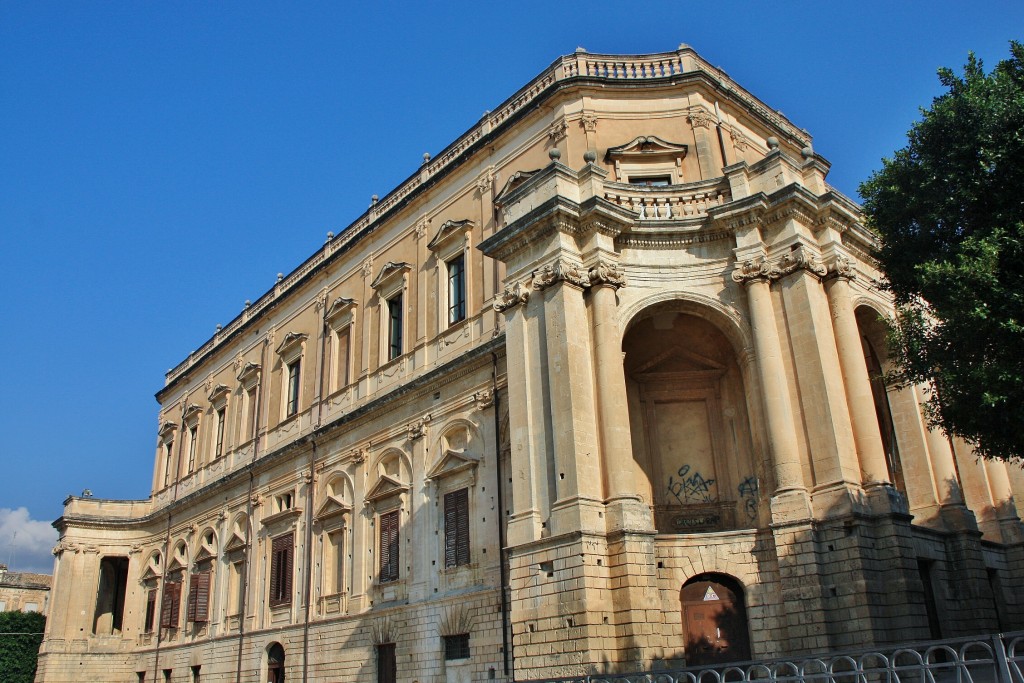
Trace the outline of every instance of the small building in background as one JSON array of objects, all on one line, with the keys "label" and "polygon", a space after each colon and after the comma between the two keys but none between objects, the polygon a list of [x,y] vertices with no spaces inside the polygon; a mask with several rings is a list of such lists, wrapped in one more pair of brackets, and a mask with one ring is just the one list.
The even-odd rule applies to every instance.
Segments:
[{"label": "small building in background", "polygon": [[0,564],[0,612],[9,611],[40,612],[46,616],[52,579],[51,575],[23,572],[9,572],[6,564]]}]

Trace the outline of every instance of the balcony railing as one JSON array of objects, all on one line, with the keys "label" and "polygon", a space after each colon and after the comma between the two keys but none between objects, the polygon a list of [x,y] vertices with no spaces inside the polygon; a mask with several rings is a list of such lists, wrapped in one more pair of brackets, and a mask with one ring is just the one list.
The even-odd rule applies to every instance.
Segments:
[{"label": "balcony railing", "polygon": [[709,209],[726,203],[731,200],[729,185],[720,179],[711,181],[691,184],[648,187],[609,182],[605,182],[605,199],[621,207],[637,213],[639,220],[661,221],[700,218],[705,217]]}]

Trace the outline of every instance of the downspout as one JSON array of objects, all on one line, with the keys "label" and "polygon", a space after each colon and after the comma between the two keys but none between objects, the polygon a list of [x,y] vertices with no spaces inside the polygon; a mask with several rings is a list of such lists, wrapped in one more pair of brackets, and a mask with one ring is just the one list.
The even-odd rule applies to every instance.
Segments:
[{"label": "downspout", "polygon": [[[307,683],[308,677],[309,633],[311,612],[312,560],[312,542],[313,507],[315,498],[315,478],[316,444],[315,439],[311,439],[311,450],[309,464],[307,491],[304,567],[305,568],[303,642],[303,657],[302,682]],[[317,413],[315,429],[320,427],[322,419],[326,365],[326,343],[328,330],[327,313],[327,299],[325,291],[323,310],[323,318],[320,341],[320,363],[317,394]]]},{"label": "downspout", "polygon": [[497,382],[497,372],[498,358],[496,353],[492,351],[492,388],[494,415],[494,441],[496,457],[496,472],[498,481],[497,494],[499,511],[498,522],[499,551],[501,584],[500,591],[501,601],[503,670],[506,677],[510,676],[510,645],[508,637],[510,615],[507,589],[509,581],[509,569],[506,548],[506,535],[505,531],[506,515],[503,497],[503,488],[504,476],[502,470],[502,459],[500,437],[500,401]]},{"label": "downspout", "polygon": [[160,608],[156,623],[157,637],[155,652],[153,678],[156,682],[159,669],[159,660],[162,637],[163,596],[166,591],[169,546],[172,515],[170,507],[176,500],[179,482],[180,465],[182,450],[182,443],[184,439],[185,421],[184,417],[187,406],[189,393],[185,392],[181,407],[181,432],[178,437],[178,457],[175,463],[174,484],[171,501],[168,505],[165,539],[162,555],[162,567],[160,597]]},{"label": "downspout", "polygon": [[248,493],[246,503],[247,521],[245,531],[245,546],[243,551],[246,555],[242,580],[239,619],[239,629],[236,668],[236,683],[241,683],[245,624],[250,573],[253,569],[252,562],[253,497],[254,485],[254,466],[258,455],[259,437],[259,428],[262,410],[262,395],[263,381],[266,370],[266,352],[268,341],[264,338],[261,354],[261,361],[259,377],[257,381],[255,394],[256,406],[252,427],[253,433],[253,454],[249,469]]}]

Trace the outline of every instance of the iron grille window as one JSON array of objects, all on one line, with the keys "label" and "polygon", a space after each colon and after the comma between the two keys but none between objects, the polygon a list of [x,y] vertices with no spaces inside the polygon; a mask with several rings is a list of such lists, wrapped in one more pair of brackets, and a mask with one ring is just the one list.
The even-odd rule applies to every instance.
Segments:
[{"label": "iron grille window", "polygon": [[466,316],[466,293],[465,260],[464,253],[459,255],[447,262],[448,280],[448,325],[464,320]]},{"label": "iron grille window", "polygon": [[273,607],[290,604],[291,600],[293,565],[293,534],[289,533],[273,539],[271,555],[270,606]]},{"label": "iron grille window", "polygon": [[403,342],[402,334],[403,320],[403,295],[400,293],[387,301],[388,323],[388,337],[389,341],[388,354],[388,361],[398,357],[402,354]]},{"label": "iron grille window", "polygon": [[288,376],[287,395],[286,416],[290,417],[298,412],[301,372],[301,360],[296,360],[288,366]]},{"label": "iron grille window", "polygon": [[217,409],[217,417],[216,440],[214,456],[215,460],[223,455],[223,448],[226,417],[226,408]]},{"label": "iron grille window", "polygon": [[469,639],[469,634],[459,634],[455,635],[449,635],[443,637],[446,661],[465,659],[470,658]]},{"label": "iron grille window", "polygon": [[379,516],[380,533],[379,579],[380,583],[384,583],[398,580],[400,575],[399,568],[400,547],[399,540],[399,510],[383,514]]},{"label": "iron grille window", "polygon": [[468,489],[464,488],[444,495],[445,547],[445,567],[452,567],[470,564],[469,522],[469,512]]}]

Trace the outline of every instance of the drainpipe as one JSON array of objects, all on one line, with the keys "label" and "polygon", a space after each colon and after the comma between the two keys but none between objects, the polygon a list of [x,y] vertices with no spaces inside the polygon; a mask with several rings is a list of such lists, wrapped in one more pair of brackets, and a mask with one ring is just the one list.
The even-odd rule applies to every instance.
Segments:
[{"label": "drainpipe", "polygon": [[255,394],[256,406],[253,422],[253,454],[249,469],[248,493],[246,503],[247,521],[245,531],[245,564],[242,579],[239,619],[239,629],[236,668],[236,683],[241,683],[244,640],[244,634],[250,573],[252,569],[252,538],[253,516],[254,467],[258,454],[259,438],[259,427],[262,410],[262,394],[263,382],[266,371],[266,350],[269,342],[264,337],[261,359],[260,373],[257,381]]},{"label": "drainpipe", "polygon": [[496,472],[498,481],[497,494],[499,512],[498,523],[499,550],[501,585],[500,589],[502,622],[502,646],[504,674],[507,678],[510,674],[510,645],[508,637],[510,615],[507,589],[509,578],[509,569],[506,548],[506,540],[505,527],[506,514],[503,497],[503,488],[504,476],[501,465],[502,461],[500,446],[500,404],[497,381],[497,370],[498,358],[496,353],[492,352],[492,386],[495,434],[494,439],[496,458]]}]

